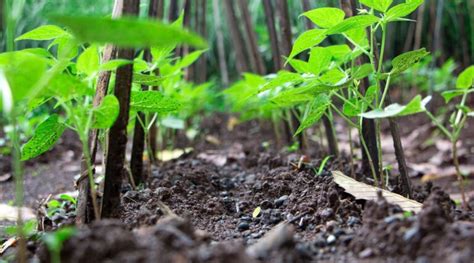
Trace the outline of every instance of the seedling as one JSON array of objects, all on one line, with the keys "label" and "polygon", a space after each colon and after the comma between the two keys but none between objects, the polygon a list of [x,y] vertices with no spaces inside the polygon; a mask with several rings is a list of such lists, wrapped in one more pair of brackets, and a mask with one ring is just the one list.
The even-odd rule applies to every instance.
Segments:
[{"label": "seedling", "polygon": [[452,157],[461,193],[462,208],[466,209],[469,208],[465,194],[464,179],[459,162],[457,145],[462,131],[469,117],[474,117],[474,111],[467,106],[466,103],[468,95],[474,92],[474,66],[470,66],[460,73],[456,81],[456,89],[443,92],[442,94],[447,104],[453,99],[457,97],[461,97],[461,100],[456,105],[456,110],[451,115],[449,119],[449,127],[438,120],[430,111],[426,110],[426,114],[445,136],[450,140],[452,147]]},{"label": "seedling", "polygon": [[318,170],[317,171],[316,175],[321,175],[324,170],[327,163],[330,159],[332,156],[330,155],[328,156],[326,156],[322,161],[320,165]]},{"label": "seedling", "polygon": [[61,262],[60,257],[60,253],[63,245],[65,241],[72,237],[76,232],[76,228],[65,227],[67,228],[62,228],[54,232],[44,234],[42,237],[43,242],[45,243],[50,253],[51,258],[51,262],[56,263],[57,263]]}]

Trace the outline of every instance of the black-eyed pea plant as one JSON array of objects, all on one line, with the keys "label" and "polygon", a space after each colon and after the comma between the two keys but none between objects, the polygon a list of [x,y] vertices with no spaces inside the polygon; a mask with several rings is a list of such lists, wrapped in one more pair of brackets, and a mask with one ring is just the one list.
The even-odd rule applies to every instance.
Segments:
[{"label": "black-eyed pea plant", "polygon": [[[54,108],[46,119],[38,125],[32,137],[21,148],[17,129],[13,129],[9,137],[14,145],[14,172],[17,183],[18,206],[21,206],[23,193],[22,182],[21,162],[39,156],[53,147],[67,127],[77,133],[82,143],[87,169],[83,176],[90,181],[94,218],[100,219],[99,203],[97,203],[95,186],[89,146],[89,134],[92,129],[97,129],[105,133],[114,123],[119,113],[119,101],[112,93],[111,88],[105,90],[105,95],[95,107],[93,103],[99,73],[105,71],[111,71],[113,77],[117,68],[132,64],[135,69],[133,80],[135,86],[130,97],[130,108],[132,112],[140,111],[150,113],[165,114],[179,110],[180,101],[168,96],[162,91],[141,90],[140,85],[155,85],[164,80],[166,76],[147,75],[143,72],[154,72],[158,64],[158,58],[152,63],[145,63],[140,56],[134,60],[115,59],[103,61],[104,44],[109,43],[122,47],[144,48],[152,47],[158,50],[169,50],[168,55],[179,43],[199,47],[206,47],[205,42],[198,36],[185,30],[181,26],[131,18],[112,19],[108,18],[87,17],[53,16],[52,20],[65,26],[67,30],[54,25],[41,26],[17,38],[16,41],[28,40],[51,41],[47,49],[38,48],[7,52],[0,54],[0,73],[2,114],[6,116],[13,127],[17,127],[16,118],[48,102]],[[189,66],[194,60],[188,57],[180,60],[180,69]]]},{"label": "black-eyed pea plant", "polygon": [[[404,18],[418,8],[423,2],[422,0],[411,0],[392,6],[392,1],[381,0],[361,1],[366,9],[360,9],[357,15],[346,18],[343,10],[336,8],[318,8],[304,13],[318,28],[306,31],[297,38],[287,60],[296,72],[281,71],[273,78],[258,86],[256,93],[270,95],[267,99],[280,109],[299,107],[301,109],[300,124],[296,131],[296,135],[317,123],[324,114],[331,120],[334,113],[338,114],[352,127],[357,129],[362,134],[362,118],[375,119],[377,136],[372,138],[379,147],[377,155],[379,162],[376,167],[367,148],[367,142],[360,136],[362,147],[369,157],[373,181],[377,186],[386,187],[387,179],[383,175],[382,155],[380,144],[380,120],[388,119],[393,123],[395,118],[422,112],[430,97],[423,99],[418,95],[405,105],[390,104],[389,92],[391,81],[429,53],[422,49],[401,54],[391,61],[391,67],[388,67],[384,56],[387,28],[392,23],[409,20]],[[334,40],[343,40],[347,43],[331,45],[323,45],[328,37]],[[407,196],[410,192],[408,177],[404,174],[404,182]],[[303,52],[307,53],[307,60],[297,58]],[[362,79],[368,79],[370,86],[363,86]],[[252,93],[246,97],[251,101],[256,100]],[[367,58],[365,64],[361,63],[363,57]]]},{"label": "black-eyed pea plant", "polygon": [[461,201],[463,209],[468,209],[469,205],[466,199],[464,186],[465,182],[463,173],[460,166],[458,154],[458,143],[462,131],[465,126],[466,122],[469,117],[474,117],[474,110],[467,105],[468,95],[474,92],[474,66],[470,66],[460,73],[456,81],[456,89],[444,91],[441,95],[444,97],[446,104],[450,103],[453,99],[461,97],[455,105],[455,109],[451,114],[448,125],[446,125],[436,117],[428,110],[425,111],[426,113],[432,121],[445,136],[450,140],[452,147],[451,151],[461,194]]}]

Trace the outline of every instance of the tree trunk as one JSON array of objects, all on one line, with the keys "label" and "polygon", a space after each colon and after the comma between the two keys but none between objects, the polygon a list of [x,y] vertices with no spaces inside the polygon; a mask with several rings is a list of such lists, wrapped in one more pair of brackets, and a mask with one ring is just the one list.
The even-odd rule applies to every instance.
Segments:
[{"label": "tree trunk", "polygon": [[255,72],[261,75],[265,74],[265,69],[262,57],[260,52],[259,52],[257,36],[253,25],[248,7],[248,3],[247,0],[238,0],[239,5],[243,22],[244,22],[244,26],[247,36],[248,50],[250,50],[250,56],[249,56],[251,64],[255,65]]},{"label": "tree trunk", "polygon": [[237,23],[237,19],[235,11],[232,0],[223,0],[224,6],[225,11],[227,15],[228,25],[232,41],[234,47],[237,65],[237,70],[239,74],[249,71],[249,67],[245,53],[245,46],[242,34]]},{"label": "tree trunk", "polygon": [[[149,139],[150,147],[150,154],[154,157],[156,157],[157,145],[157,131],[156,122],[154,122],[151,127],[149,132],[150,140]],[[156,12],[157,15],[156,16],[158,20],[162,20],[164,16],[164,0],[158,0],[157,6],[156,7],[156,11],[155,10],[151,11],[152,13]],[[153,87],[154,91],[158,89],[158,87]],[[160,74],[158,69],[156,74]],[[151,8],[155,8],[154,5],[153,7],[149,7]]]},{"label": "tree trunk", "polygon": [[226,87],[229,83],[229,79],[227,65],[225,55],[224,37],[223,35],[221,17],[221,13],[219,7],[219,0],[212,0],[213,2],[213,9],[214,23],[216,32],[217,44],[217,48],[219,60],[219,65],[221,76],[222,84]]},{"label": "tree trunk", "polygon": [[[309,0],[302,0],[302,4],[303,10],[304,12],[312,10],[311,5]],[[309,29],[314,27],[313,24],[310,19],[306,18],[305,19],[306,28]]]},{"label": "tree trunk", "polygon": [[[206,21],[207,13],[207,1],[205,0],[200,0],[202,4],[198,7],[201,7],[196,10],[197,17],[199,17],[197,25],[196,24],[197,31],[202,37],[206,38],[207,36],[207,19]],[[198,60],[195,64],[194,69],[195,67],[195,79],[196,83],[203,83],[206,81],[207,71],[207,57],[205,52]]]},{"label": "tree trunk", "polygon": [[179,0],[171,0],[170,2],[168,18],[169,22],[173,22],[174,21],[178,18],[179,14]]},{"label": "tree trunk", "polygon": [[[91,186],[87,177],[88,173],[87,162],[84,155],[81,156],[81,169],[80,178],[77,182],[78,193],[76,215],[76,224],[80,225],[89,223],[94,220],[94,216],[91,192]],[[94,107],[97,107],[102,101],[107,92],[110,81],[111,73],[110,71],[102,71],[97,78],[96,91],[93,101]],[[99,131],[96,129],[92,129],[89,133],[89,139],[90,163],[94,165],[96,157]],[[107,45],[103,51],[102,64],[115,58],[116,48],[111,45]],[[113,18],[120,16],[122,12],[123,0],[115,0],[114,9],[112,15]]]},{"label": "tree trunk", "polygon": [[420,7],[418,8],[417,13],[417,19],[415,37],[413,49],[416,50],[420,48],[421,47],[422,33],[424,17],[425,7],[426,7],[426,3],[422,3]]},{"label": "tree trunk", "polygon": [[[151,141],[146,141],[145,131],[143,127],[138,118],[140,118],[144,123],[147,117],[143,112],[137,112],[137,119],[135,123],[131,156],[130,166],[135,186],[143,183],[147,180],[143,171],[143,153],[145,149],[145,144],[147,144]],[[156,18],[158,15],[160,3],[158,3],[163,1],[155,0],[150,0],[148,16],[151,18]],[[152,57],[149,49],[145,49],[144,56],[145,61],[152,62]],[[148,162],[153,162],[155,156],[149,156]],[[140,86],[144,91],[149,89],[149,87],[145,85]]]},{"label": "tree trunk", "polygon": [[[120,203],[120,190],[122,182],[124,168],[127,139],[127,127],[129,116],[130,97],[133,73],[133,63],[119,67],[116,72],[116,76],[114,94],[117,98],[120,106],[119,115],[113,126],[110,129],[108,137],[109,141],[107,153],[105,174],[104,189],[101,216],[104,218],[116,217]],[[139,0],[124,1],[123,10],[123,15],[138,15],[139,9]],[[134,49],[126,48],[119,48],[117,52],[117,58],[121,59],[134,60]]]},{"label": "tree trunk", "polygon": [[[277,12],[279,19],[279,23],[281,32],[280,35],[282,36],[280,44],[280,57],[283,56],[289,56],[290,53],[292,48],[292,40],[291,25],[289,15],[287,0],[277,0]],[[289,65],[288,65],[284,67],[287,69],[290,69]]]},{"label": "tree trunk", "polygon": [[271,44],[272,58],[274,66],[273,71],[273,72],[277,72],[281,69],[283,64],[282,65],[280,54],[278,37],[276,29],[274,11],[271,0],[263,0],[263,4],[266,22],[267,27],[270,40]]}]

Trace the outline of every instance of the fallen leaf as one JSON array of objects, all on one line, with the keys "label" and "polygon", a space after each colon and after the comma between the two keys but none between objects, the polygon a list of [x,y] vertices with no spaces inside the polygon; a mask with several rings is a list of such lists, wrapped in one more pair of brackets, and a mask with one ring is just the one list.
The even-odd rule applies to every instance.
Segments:
[{"label": "fallen leaf", "polygon": [[206,141],[210,143],[215,145],[219,145],[221,144],[220,140],[216,137],[211,135],[207,135],[205,138]]},{"label": "fallen leaf", "polygon": [[376,187],[368,185],[364,183],[359,182],[345,175],[339,171],[333,171],[334,181],[341,187],[349,194],[353,196],[357,199],[369,200],[376,201],[378,197],[377,193],[381,191],[385,199],[389,202],[398,205],[405,211],[419,212],[422,208],[422,204],[413,200],[404,197],[398,194]]},{"label": "fallen leaf", "polygon": [[2,255],[9,247],[13,246],[17,242],[17,238],[15,237],[11,237],[13,238],[10,238],[6,241],[0,246],[0,255]]},{"label": "fallen leaf", "polygon": [[[0,204],[0,221],[2,220],[11,221],[15,221],[17,220],[18,212],[18,208],[16,207],[4,204]],[[29,208],[25,207],[21,207],[22,217],[24,221],[30,220],[33,219],[37,218],[33,210]]]},{"label": "fallen leaf", "polygon": [[193,148],[189,147],[184,149],[165,150],[161,151],[157,154],[160,161],[168,161],[179,158],[180,156],[193,150]]},{"label": "fallen leaf", "polygon": [[5,182],[11,179],[12,178],[12,174],[11,173],[7,173],[5,174],[0,176],[0,183],[3,182]]},{"label": "fallen leaf", "polygon": [[232,116],[231,116],[228,121],[227,124],[227,129],[228,131],[232,131],[234,128],[239,122],[239,121],[236,117]]}]

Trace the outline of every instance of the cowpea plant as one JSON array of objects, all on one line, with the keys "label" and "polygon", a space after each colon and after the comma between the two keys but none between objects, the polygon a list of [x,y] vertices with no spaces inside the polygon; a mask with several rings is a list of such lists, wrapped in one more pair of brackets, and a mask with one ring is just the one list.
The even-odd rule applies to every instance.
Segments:
[{"label": "cowpea plant", "polygon": [[167,97],[160,91],[141,91],[138,85],[160,81],[163,77],[141,74],[141,71],[152,69],[157,65],[149,65],[139,58],[133,61],[121,60],[117,59],[102,63],[102,44],[111,43],[120,47],[155,47],[156,51],[171,50],[178,44],[187,44],[198,47],[205,47],[205,43],[200,37],[173,24],[168,25],[159,22],[127,18],[116,19],[75,16],[53,16],[52,20],[66,26],[67,30],[54,25],[41,26],[17,38],[16,41],[27,40],[52,41],[46,50],[39,48],[8,52],[0,54],[0,82],[3,113],[7,113],[13,118],[46,103],[52,103],[54,108],[49,117],[37,127],[32,138],[21,147],[21,160],[24,161],[38,156],[52,148],[66,128],[75,131],[81,140],[87,166],[87,175],[90,181],[95,216],[99,219],[99,207],[96,200],[95,187],[88,143],[88,134],[91,129],[106,130],[113,125],[119,111],[118,99],[112,95],[106,95],[99,106],[93,107],[92,100],[96,86],[96,81],[99,71],[113,71],[123,65],[134,63],[136,71],[134,78],[135,85],[130,101],[131,110],[135,112],[139,111],[152,112],[163,114],[177,110],[180,105],[177,100]]},{"label": "cowpea plant", "polygon": [[450,141],[452,145],[452,157],[460,189],[463,208],[468,209],[468,203],[466,199],[464,185],[464,178],[459,162],[457,144],[461,135],[461,132],[465,126],[466,122],[469,117],[474,117],[474,110],[466,105],[467,101],[468,95],[474,92],[474,64],[460,73],[456,81],[456,89],[444,91],[442,94],[447,104],[456,97],[461,97],[461,98],[456,105],[456,110],[452,112],[447,125],[445,125],[440,121],[428,110],[425,111],[432,121]]},{"label": "cowpea plant", "polygon": [[[302,107],[302,114],[296,134],[300,133],[317,123],[325,113],[331,120],[333,111],[345,119],[350,126],[354,127],[361,133],[363,118],[375,119],[376,123],[379,166],[382,170],[382,156],[380,144],[380,120],[384,119],[404,116],[421,112],[425,110],[425,106],[431,97],[423,99],[418,95],[405,105],[393,104],[386,106],[387,95],[390,88],[391,81],[429,53],[424,49],[410,51],[399,55],[391,61],[391,67],[386,67],[386,60],[384,56],[387,28],[390,23],[409,20],[404,18],[415,10],[424,0],[408,0],[403,3],[392,6],[392,0],[361,0],[366,9],[359,9],[359,14],[346,18],[343,9],[328,7],[314,9],[302,14],[319,27],[305,31],[295,41],[291,52],[287,58],[287,62],[295,69],[296,73],[285,71],[279,71],[276,77],[259,86],[258,93],[278,90],[270,100],[281,108]],[[378,178],[384,176],[381,171],[375,171],[374,165],[367,148],[367,142],[360,136],[363,149],[368,153],[373,179],[376,185],[385,186],[385,178]],[[321,45],[329,36],[333,40],[343,40],[349,44]],[[368,78],[371,86],[363,88],[361,84],[363,78]],[[306,60],[296,58],[304,52],[308,53]],[[362,64],[360,58],[366,56],[368,63]],[[376,37],[380,38],[380,48]]]}]

